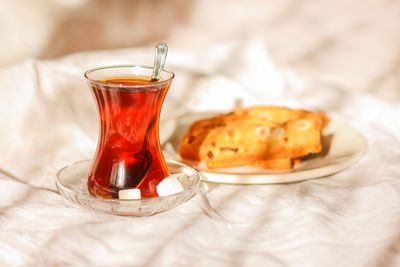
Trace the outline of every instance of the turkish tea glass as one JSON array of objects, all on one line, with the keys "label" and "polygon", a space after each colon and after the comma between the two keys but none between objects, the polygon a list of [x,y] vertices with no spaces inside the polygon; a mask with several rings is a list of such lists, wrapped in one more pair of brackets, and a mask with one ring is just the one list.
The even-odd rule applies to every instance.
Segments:
[{"label": "turkish tea glass", "polygon": [[100,123],[97,148],[88,173],[88,190],[92,196],[107,198],[117,198],[120,190],[139,188],[141,193],[141,198],[157,197],[156,186],[166,177],[170,175],[167,165],[163,156],[159,139],[159,124],[160,114],[165,97],[174,77],[174,73],[163,69],[160,80],[151,80],[152,67],[135,65],[131,66],[110,66],[97,68],[89,70],[85,73],[85,77],[95,99],[98,108]]}]

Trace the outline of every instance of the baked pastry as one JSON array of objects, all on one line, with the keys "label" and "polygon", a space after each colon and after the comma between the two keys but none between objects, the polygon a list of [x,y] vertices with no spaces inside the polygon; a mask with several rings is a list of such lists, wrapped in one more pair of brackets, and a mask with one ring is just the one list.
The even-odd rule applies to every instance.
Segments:
[{"label": "baked pastry", "polygon": [[214,117],[197,121],[192,124],[182,140],[179,153],[183,159],[204,161],[207,167],[212,169],[243,165],[258,166],[271,169],[291,169],[295,160],[312,153],[317,153],[321,151],[321,132],[328,122],[327,114],[270,106],[259,106],[245,109],[236,109],[232,112]]}]

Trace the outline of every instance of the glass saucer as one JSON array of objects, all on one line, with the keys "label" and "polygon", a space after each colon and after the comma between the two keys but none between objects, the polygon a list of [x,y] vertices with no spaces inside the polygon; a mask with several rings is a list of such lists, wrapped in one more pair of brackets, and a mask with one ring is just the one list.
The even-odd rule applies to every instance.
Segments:
[{"label": "glass saucer", "polygon": [[90,164],[90,160],[84,160],[69,165],[61,169],[56,175],[56,185],[60,193],[68,200],[87,208],[102,211],[107,213],[119,215],[142,216],[148,216],[172,209],[187,201],[195,195],[198,188],[200,179],[199,174],[196,170],[186,165],[176,161],[170,160],[166,160],[169,170],[171,174],[184,173],[185,175],[178,178],[184,189],[182,192],[167,196],[141,199],[137,200],[126,200],[99,198],[90,195],[87,188],[87,175]]}]

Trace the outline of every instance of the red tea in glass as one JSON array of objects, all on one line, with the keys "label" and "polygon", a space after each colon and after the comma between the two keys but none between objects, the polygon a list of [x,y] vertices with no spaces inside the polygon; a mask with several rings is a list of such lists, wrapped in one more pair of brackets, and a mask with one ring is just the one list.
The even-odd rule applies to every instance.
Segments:
[{"label": "red tea in glass", "polygon": [[152,72],[152,67],[134,66],[116,66],[93,69],[85,73],[89,85],[97,103],[100,119],[100,129],[97,149],[88,174],[88,188],[90,193],[95,196],[109,198],[118,198],[118,191],[122,189],[140,188],[142,198],[157,197],[156,186],[170,174],[160,147],[158,127],[160,114],[164,99],[174,76],[173,72],[163,71],[161,79],[153,82],[150,77]]}]

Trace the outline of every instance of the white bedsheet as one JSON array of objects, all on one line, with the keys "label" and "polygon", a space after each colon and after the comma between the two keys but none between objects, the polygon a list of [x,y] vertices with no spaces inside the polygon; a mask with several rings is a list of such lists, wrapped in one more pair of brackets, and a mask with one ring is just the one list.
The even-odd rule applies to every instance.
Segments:
[{"label": "white bedsheet", "polygon": [[256,38],[245,41],[211,45],[199,51],[170,49],[166,67],[175,72],[176,77],[167,96],[162,113],[162,119],[173,118],[191,111],[226,110],[238,105],[272,104],[323,110],[332,118],[346,122],[364,134],[368,144],[368,152],[357,164],[341,172],[324,178],[289,184],[247,186],[207,184],[203,185],[203,191],[186,203],[172,210],[149,217],[125,217],[110,215],[80,207],[64,199],[56,190],[54,179],[57,171],[69,163],[92,157],[97,141],[97,114],[93,99],[84,81],[83,72],[89,68],[102,65],[129,63],[153,64],[153,47],[83,53],[49,61],[29,60],[0,69],[0,195],[0,260],[11,266],[289,266],[400,266],[400,260],[400,107],[363,93],[353,93],[328,84],[316,84],[303,78],[284,66],[276,66],[263,45]]}]

